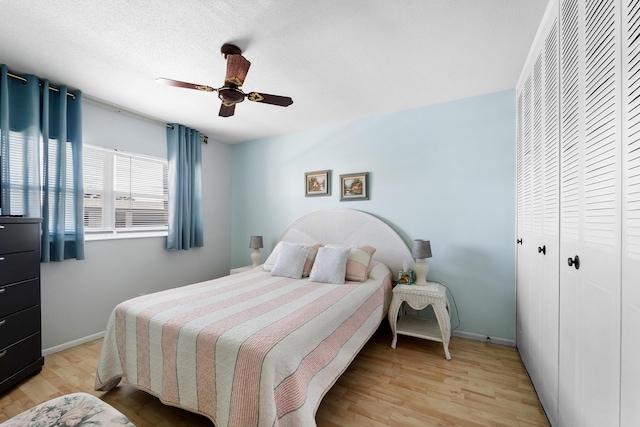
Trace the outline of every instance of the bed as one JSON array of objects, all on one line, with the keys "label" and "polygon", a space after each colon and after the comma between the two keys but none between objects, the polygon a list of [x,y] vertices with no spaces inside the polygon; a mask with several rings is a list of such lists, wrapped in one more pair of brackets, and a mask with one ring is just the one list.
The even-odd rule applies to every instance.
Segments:
[{"label": "bed", "polygon": [[[385,318],[390,301],[392,280],[405,262],[411,262],[411,253],[403,240],[392,228],[373,216],[356,210],[340,209],[314,212],[295,220],[280,235],[278,243],[263,265],[243,273],[134,298],[117,305],[109,318],[96,375],[95,390],[109,391],[123,378],[133,386],[156,396],[164,403],[207,416],[217,427],[238,426],[315,426],[315,412],[321,400]],[[333,271],[333,255],[347,260],[344,270]],[[328,269],[332,275],[342,275],[343,283],[325,283]],[[299,263],[308,277],[296,278]],[[280,275],[290,267],[295,270],[291,277]]]}]

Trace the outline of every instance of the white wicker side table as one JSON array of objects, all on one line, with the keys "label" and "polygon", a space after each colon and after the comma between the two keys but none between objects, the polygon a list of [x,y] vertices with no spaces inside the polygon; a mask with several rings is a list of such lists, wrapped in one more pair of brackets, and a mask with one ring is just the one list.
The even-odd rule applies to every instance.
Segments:
[{"label": "white wicker side table", "polygon": [[[450,309],[445,287],[435,282],[428,282],[428,286],[408,285],[397,285],[393,290],[393,296],[388,315],[393,335],[391,347],[396,349],[397,335],[400,334],[442,342],[446,359],[451,359],[448,347],[451,334]],[[437,320],[401,315],[398,319],[398,314],[404,301],[413,309],[421,310],[432,304]]]}]

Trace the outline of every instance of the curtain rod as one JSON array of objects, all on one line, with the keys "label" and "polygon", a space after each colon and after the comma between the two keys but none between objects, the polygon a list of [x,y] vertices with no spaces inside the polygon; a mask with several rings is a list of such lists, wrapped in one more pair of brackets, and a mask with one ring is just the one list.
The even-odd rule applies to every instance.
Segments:
[{"label": "curtain rod", "polygon": [[[166,126],[167,128],[174,129],[174,126],[158,119],[152,117],[146,116],[140,113],[134,111],[128,110],[101,100],[95,98],[89,97],[85,95],[82,99],[86,102],[108,109],[112,111],[131,116],[138,119],[147,121],[149,122]],[[208,136],[201,133],[201,140],[204,144],[208,144]]]},{"label": "curtain rod", "polygon": [[90,103],[110,110],[116,112],[120,113],[139,119],[149,122],[166,126],[168,128],[173,129],[173,126],[162,121],[133,111],[131,111],[95,98],[89,97],[85,95],[82,100]]},{"label": "curtain rod", "polygon": [[[7,74],[8,76],[21,81],[25,83],[27,82],[27,78],[14,74],[8,72]],[[57,87],[51,86],[49,86],[49,90],[51,90],[60,93],[60,91]],[[73,94],[68,92],[67,95],[73,99],[76,99],[76,96]],[[42,85],[42,83],[39,84]]]},{"label": "curtain rod", "polygon": [[[110,109],[117,112],[129,115],[136,118],[164,125],[168,128],[173,129],[173,126],[162,121],[131,111],[126,110],[111,104],[88,97],[85,95],[82,99],[87,102]],[[25,77],[7,72],[8,76],[26,83],[28,81]],[[200,135],[203,143],[208,144],[208,136],[204,135]],[[59,93],[61,92],[57,87],[49,86],[49,90],[55,91]],[[71,93],[66,94],[73,99],[77,99],[75,95]]]}]

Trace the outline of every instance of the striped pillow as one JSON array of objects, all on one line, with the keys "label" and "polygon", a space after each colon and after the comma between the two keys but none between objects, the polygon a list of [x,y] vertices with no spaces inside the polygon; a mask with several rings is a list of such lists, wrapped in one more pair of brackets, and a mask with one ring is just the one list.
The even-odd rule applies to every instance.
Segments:
[{"label": "striped pillow", "polygon": [[[371,262],[373,255],[376,251],[376,248],[369,246],[350,246],[351,249],[348,258],[346,268],[346,280],[353,281],[358,281],[362,282],[367,280],[369,271],[368,268]],[[339,247],[342,245],[324,245],[330,247]]]},{"label": "striped pillow", "polygon": [[[304,245],[309,248],[309,249],[305,263],[303,268],[302,277],[308,277],[310,273],[317,254],[318,249],[323,245],[318,243],[317,243],[312,245]],[[292,242],[279,241],[263,265],[263,271],[271,272],[278,258],[278,256],[283,244],[287,243],[296,244]]]}]

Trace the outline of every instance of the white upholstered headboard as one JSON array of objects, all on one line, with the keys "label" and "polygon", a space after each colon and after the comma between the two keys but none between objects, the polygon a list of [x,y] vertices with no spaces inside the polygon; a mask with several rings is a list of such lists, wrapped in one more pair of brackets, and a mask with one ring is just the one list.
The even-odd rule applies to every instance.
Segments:
[{"label": "white upholstered headboard", "polygon": [[402,238],[388,225],[379,219],[364,212],[348,209],[329,209],[309,213],[293,221],[281,234],[278,241],[284,240],[289,242],[309,244],[319,243],[326,244],[355,245],[367,245],[377,248],[373,258],[387,265],[395,279],[398,270],[402,270],[404,260],[408,266],[413,266],[413,260],[411,252]]}]

